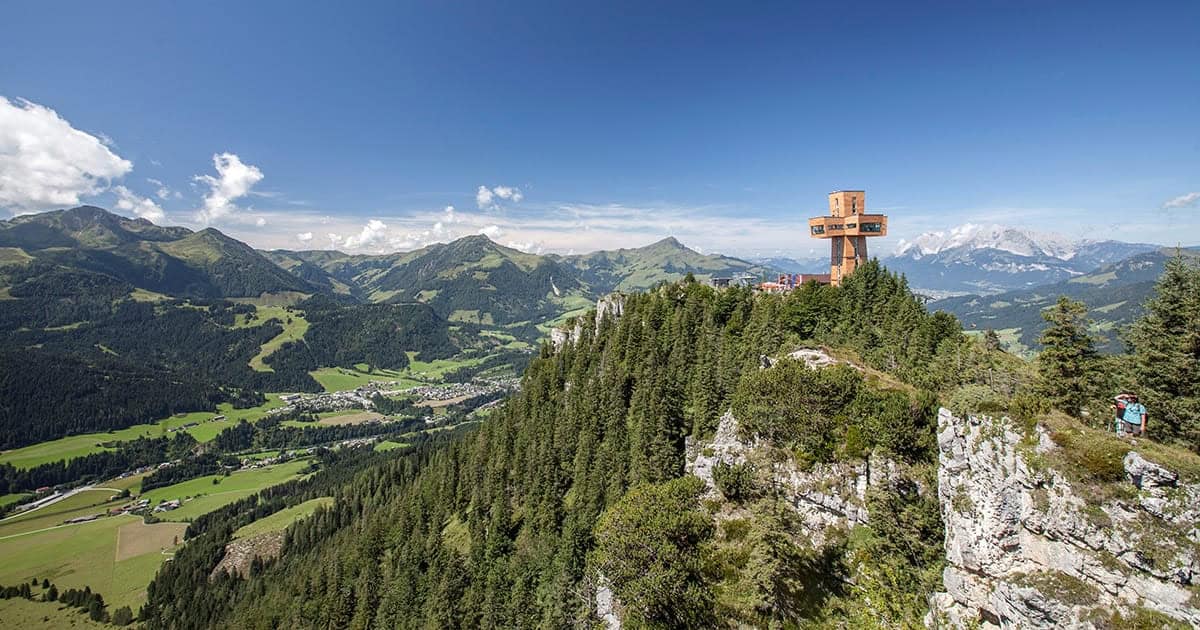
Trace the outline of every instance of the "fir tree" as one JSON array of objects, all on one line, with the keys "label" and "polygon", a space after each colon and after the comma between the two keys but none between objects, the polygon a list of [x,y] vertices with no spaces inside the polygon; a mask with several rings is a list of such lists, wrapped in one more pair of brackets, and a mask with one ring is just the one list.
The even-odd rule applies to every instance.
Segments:
[{"label": "fir tree", "polygon": [[1041,314],[1048,323],[1039,340],[1044,348],[1037,361],[1041,392],[1053,406],[1077,418],[1093,392],[1090,380],[1093,374],[1097,356],[1093,339],[1087,332],[1088,321],[1086,306],[1062,296],[1055,305]]},{"label": "fir tree", "polygon": [[1147,406],[1153,432],[1161,432],[1162,437],[1184,440],[1192,449],[1200,450],[1200,269],[1186,263],[1181,253],[1166,263],[1163,273],[1157,282],[1154,296],[1145,304],[1145,315],[1131,326],[1126,339],[1133,353],[1132,369],[1139,396]]}]

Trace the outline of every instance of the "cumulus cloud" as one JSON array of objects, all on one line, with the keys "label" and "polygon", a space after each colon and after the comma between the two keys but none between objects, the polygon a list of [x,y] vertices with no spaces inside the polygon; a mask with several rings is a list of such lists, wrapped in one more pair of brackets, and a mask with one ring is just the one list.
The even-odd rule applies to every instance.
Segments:
[{"label": "cumulus cloud", "polygon": [[255,221],[255,225],[258,227],[262,227],[266,225],[267,224],[267,220],[263,217],[258,217]]},{"label": "cumulus cloud", "polygon": [[1200,205],[1200,192],[1190,192],[1169,200],[1162,205],[1163,209],[1171,209],[1186,208]]},{"label": "cumulus cloud", "polygon": [[510,201],[516,203],[522,201],[523,195],[519,188],[501,185],[491,188],[482,185],[478,187],[476,194],[476,203],[479,209],[494,209],[498,207],[498,200]]},{"label": "cumulus cloud", "polygon": [[132,169],[132,163],[116,155],[100,137],[77,129],[51,109],[23,99],[11,101],[0,95],[0,206],[17,212],[34,211],[77,205],[83,197],[97,194],[107,189],[111,181],[122,177]]},{"label": "cumulus cloud", "polygon": [[209,190],[205,195],[202,209],[198,212],[197,219],[204,223],[211,223],[239,209],[233,202],[250,193],[253,186],[264,178],[262,171],[255,166],[246,164],[234,153],[213,154],[213,163],[218,176],[202,175],[194,177],[196,181],[208,186]]},{"label": "cumulus cloud", "polygon": [[498,225],[493,224],[485,227],[479,230],[479,233],[484,235],[494,240],[498,238],[504,234],[504,230]]},{"label": "cumulus cloud", "polygon": [[296,235],[296,237],[299,241],[307,243],[312,240],[314,236],[312,232],[304,232]]},{"label": "cumulus cloud", "polygon": [[476,203],[478,207],[482,209],[490,207],[493,205],[493,200],[494,196],[491,190],[485,186],[479,186],[476,195]]},{"label": "cumulus cloud", "polygon": [[112,190],[118,197],[115,205],[117,209],[156,223],[162,222],[165,217],[165,211],[151,199],[141,197],[122,185],[117,185]]},{"label": "cumulus cloud", "polygon": [[523,198],[521,191],[514,187],[498,186],[491,190],[495,196],[501,199],[510,200],[513,202],[520,202]]},{"label": "cumulus cloud", "polygon": [[358,234],[347,237],[340,242],[348,249],[370,249],[377,248],[385,242],[387,238],[387,225],[383,222],[377,219],[371,219],[361,230]]}]

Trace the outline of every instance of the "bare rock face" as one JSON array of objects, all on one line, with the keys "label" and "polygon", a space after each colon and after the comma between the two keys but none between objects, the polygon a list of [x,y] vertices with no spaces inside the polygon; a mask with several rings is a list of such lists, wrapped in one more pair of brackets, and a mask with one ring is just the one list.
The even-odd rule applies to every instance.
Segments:
[{"label": "bare rock face", "polygon": [[1191,589],[1200,575],[1195,546],[1179,534],[1191,527],[1190,542],[1196,542],[1195,527],[1200,493],[1196,487],[1179,487],[1177,474],[1132,452],[1124,460],[1127,478],[1138,489],[1136,501],[1107,500],[1100,504],[1083,499],[1059,471],[1029,465],[1031,456],[1056,448],[1042,429],[1029,444],[1008,420],[982,417],[958,418],[946,409],[939,410],[939,497],[945,529],[946,568],[943,575],[945,591],[930,597],[929,627],[1102,628],[1113,612],[1145,608],[1184,623],[1200,626],[1200,609]]},{"label": "bare rock face", "polygon": [[615,319],[622,316],[625,302],[625,296],[618,293],[613,293],[600,298],[597,303],[596,310],[595,325],[598,329],[605,317],[611,317]]},{"label": "bare rock face", "polygon": [[711,497],[719,496],[713,477],[713,469],[718,463],[731,464],[739,464],[746,461],[746,456],[751,446],[742,442],[738,435],[738,424],[732,413],[728,411],[720,417],[715,437],[711,441],[698,448],[693,445],[689,451],[694,451],[685,463],[685,473],[693,475],[703,480],[707,484],[706,496]]},{"label": "bare rock face", "polygon": [[[596,306],[595,329],[599,329],[605,318],[618,318],[623,315],[625,296],[613,293],[599,299]],[[576,344],[582,338],[583,326],[583,319],[576,318],[573,326],[569,328],[555,328],[550,331],[550,339],[552,347],[555,351],[559,351],[567,344]]]},{"label": "bare rock face", "polygon": [[[805,471],[789,459],[771,464],[768,476],[801,518],[815,548],[824,546],[832,529],[845,531],[856,525],[868,523],[866,496],[869,488],[889,483],[899,474],[897,464],[892,460],[873,454],[866,461],[817,464]],[[720,419],[715,436],[711,442],[689,445],[685,472],[706,481],[706,498],[720,498],[713,477],[713,470],[717,464],[740,464],[752,459],[758,462],[775,458],[754,457],[762,445],[744,441],[739,437],[738,421],[728,410]]]},{"label": "bare rock face", "polygon": [[595,594],[595,609],[596,615],[604,625],[606,630],[619,630],[622,626],[618,612],[620,604],[612,590],[606,577],[602,574],[598,577],[598,584]]},{"label": "bare rock face", "polygon": [[[841,364],[849,365],[857,369],[862,369],[850,362],[837,359],[831,356],[826,352],[820,349],[803,348],[787,354],[787,357],[799,361],[803,361],[809,369],[819,369],[836,365]],[[777,359],[772,358],[766,355],[760,356],[760,367],[764,369],[772,367],[777,363]]]}]

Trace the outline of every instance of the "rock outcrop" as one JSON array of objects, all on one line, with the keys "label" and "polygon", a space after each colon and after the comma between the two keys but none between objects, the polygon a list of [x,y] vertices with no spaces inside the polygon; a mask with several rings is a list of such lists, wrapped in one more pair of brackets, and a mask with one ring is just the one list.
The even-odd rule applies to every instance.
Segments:
[{"label": "rock outcrop", "polygon": [[257,536],[241,539],[235,539],[226,545],[225,554],[209,575],[209,580],[215,579],[220,572],[225,571],[232,575],[243,576],[249,575],[252,561],[256,557],[264,561],[276,559],[281,553],[284,535],[283,531],[265,533]]},{"label": "rock outcrop", "polygon": [[825,545],[831,529],[848,530],[858,524],[865,524],[868,519],[866,497],[868,488],[888,483],[894,479],[898,470],[897,463],[887,458],[872,454],[866,461],[817,464],[806,470],[802,469],[791,459],[767,464],[776,458],[756,456],[757,444],[744,442],[739,436],[738,422],[728,410],[720,419],[713,441],[689,446],[689,452],[684,471],[703,480],[708,485],[707,498],[721,497],[713,478],[713,471],[719,462],[728,465],[742,464],[752,459],[761,466],[770,466],[769,477],[778,487],[786,501],[794,508],[811,537],[810,541],[816,548]]},{"label": "rock outcrop", "polygon": [[1200,488],[1180,485],[1178,474],[1131,451],[1124,459],[1129,494],[1106,499],[1084,499],[1064,474],[1041,463],[1057,447],[1041,426],[1029,440],[1007,420],[982,417],[958,418],[943,408],[939,413],[939,496],[944,524],[947,567],[943,573],[944,592],[933,594],[927,624],[931,627],[1074,628],[1106,628],[1115,612],[1129,619],[1141,612],[1168,621],[1200,625],[1196,578],[1200,576],[1196,525],[1200,501]]},{"label": "rock outcrop", "polygon": [[[599,299],[596,304],[594,326],[598,330],[605,318],[616,319],[623,315],[625,296],[615,292]],[[561,350],[567,343],[576,344],[582,338],[583,322],[582,318],[575,318],[573,324],[569,327],[554,328],[550,332],[550,339],[552,347],[555,351]]]}]

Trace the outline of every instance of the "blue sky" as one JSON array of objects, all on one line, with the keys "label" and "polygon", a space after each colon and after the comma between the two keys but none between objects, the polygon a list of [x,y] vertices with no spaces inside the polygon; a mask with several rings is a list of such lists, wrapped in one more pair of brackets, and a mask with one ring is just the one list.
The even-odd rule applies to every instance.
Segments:
[{"label": "blue sky", "polygon": [[173,224],[212,225],[258,246],[387,251],[478,232],[528,250],[575,251],[644,244],[670,234],[700,249],[746,255],[780,253],[801,257],[818,248],[797,225],[824,210],[826,192],[840,188],[866,188],[869,206],[891,214],[891,241],[968,222],[1009,224],[1085,237],[1200,244],[1200,2],[1008,2],[660,3],[320,3],[20,3],[5,7],[0,35],[0,204],[9,214],[62,206],[75,199]]}]

